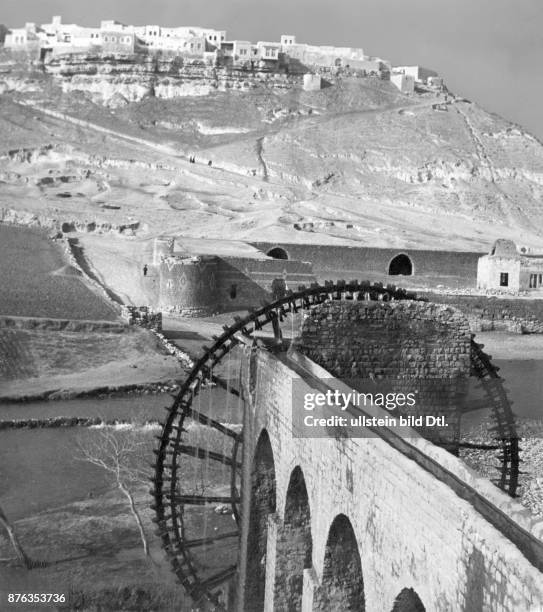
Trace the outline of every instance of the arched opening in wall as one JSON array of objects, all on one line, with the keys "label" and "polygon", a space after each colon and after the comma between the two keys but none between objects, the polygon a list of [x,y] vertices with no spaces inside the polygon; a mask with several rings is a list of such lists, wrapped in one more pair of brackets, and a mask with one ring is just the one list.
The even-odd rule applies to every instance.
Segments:
[{"label": "arched opening in wall", "polygon": [[279,531],[276,555],[274,609],[296,612],[301,610],[303,587],[303,570],[312,567],[312,541],[310,519],[310,509],[306,485],[302,470],[297,466],[292,472],[287,492],[283,525]]},{"label": "arched opening in wall", "polygon": [[268,256],[276,259],[287,260],[289,259],[288,254],[286,250],[280,247],[275,247],[271,249],[267,252]]},{"label": "arched opening in wall", "polygon": [[407,276],[413,274],[413,265],[411,259],[406,255],[402,253],[394,257],[390,262],[388,272],[389,275],[402,275]]},{"label": "arched opening in wall", "polygon": [[416,592],[411,588],[404,588],[396,598],[393,605],[392,612],[426,612],[425,608]]},{"label": "arched opening in wall", "polygon": [[251,476],[251,497],[249,521],[245,597],[245,609],[257,612],[264,611],[267,538],[267,528],[268,516],[276,510],[276,483],[273,453],[268,433],[264,430],[260,435],[255,452]]},{"label": "arched opening in wall", "polygon": [[330,528],[326,545],[322,581],[315,593],[313,605],[313,612],[328,612],[332,610],[348,610],[352,612],[365,612],[365,599],[361,561],[355,534],[350,521],[345,515],[340,514],[334,520]]},{"label": "arched opening in wall", "polygon": [[229,294],[231,299],[235,299],[237,296],[237,286],[236,284],[232,284],[230,288]]}]

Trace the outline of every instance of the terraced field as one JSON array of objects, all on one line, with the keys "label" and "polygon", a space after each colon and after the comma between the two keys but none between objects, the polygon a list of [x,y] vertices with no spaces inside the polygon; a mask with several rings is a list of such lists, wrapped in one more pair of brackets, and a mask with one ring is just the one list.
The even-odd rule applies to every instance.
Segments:
[{"label": "terraced field", "polygon": [[67,265],[59,246],[50,241],[43,232],[32,229],[9,226],[0,224],[0,315],[73,319],[112,320],[116,319],[116,312],[103,299],[88,288],[74,270]]}]

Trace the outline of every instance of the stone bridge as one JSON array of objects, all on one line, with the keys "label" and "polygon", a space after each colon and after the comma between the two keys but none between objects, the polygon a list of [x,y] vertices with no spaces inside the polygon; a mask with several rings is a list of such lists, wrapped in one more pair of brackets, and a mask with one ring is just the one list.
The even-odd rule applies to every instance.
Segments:
[{"label": "stone bridge", "polygon": [[[390,427],[376,427],[368,437],[339,436],[332,427],[326,437],[309,437],[299,416],[303,411],[293,386],[301,393],[351,388],[341,380],[348,371],[399,375],[419,371],[424,375],[461,382],[469,373],[467,324],[452,308],[430,304],[357,302],[349,304],[326,303],[314,309],[304,322],[302,332],[287,351],[254,346],[245,351],[245,388],[251,401],[245,413],[241,542],[237,610],[249,612],[268,610],[404,612],[435,611],[543,611],[543,520],[536,520],[514,500],[470,469],[457,457],[410,430],[400,435]],[[363,409],[370,415],[385,416],[386,412],[376,406]],[[370,340],[379,331],[379,343]]]}]

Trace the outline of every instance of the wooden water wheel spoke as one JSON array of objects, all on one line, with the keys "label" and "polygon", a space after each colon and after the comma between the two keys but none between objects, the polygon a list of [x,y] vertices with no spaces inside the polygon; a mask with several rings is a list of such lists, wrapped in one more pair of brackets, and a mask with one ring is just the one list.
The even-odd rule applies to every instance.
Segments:
[{"label": "wooden water wheel spoke", "polygon": [[[206,449],[200,447],[182,444],[178,446],[178,452],[205,460],[209,459],[230,466],[234,465],[232,458],[212,450]],[[241,469],[241,462],[236,462],[234,467]]]},{"label": "wooden water wheel spoke", "polygon": [[456,445],[461,448],[473,449],[484,450],[498,450],[503,447],[500,445],[492,445],[480,443],[460,442]]},{"label": "wooden water wheel spoke", "polygon": [[221,496],[190,494],[176,494],[172,495],[167,495],[166,498],[176,503],[183,504],[194,505],[217,504],[226,504],[239,503],[239,498],[234,498],[226,496]]},{"label": "wooden water wheel spoke", "polygon": [[240,534],[240,532],[236,530],[236,531],[229,532],[197,539],[184,541],[182,545],[185,548],[191,548],[205,546],[214,543],[214,542],[227,539],[238,538]]},{"label": "wooden water wheel spoke", "polygon": [[186,412],[187,416],[189,416],[198,421],[202,424],[207,425],[213,428],[227,436],[236,439],[240,438],[240,434],[237,432],[225,426],[219,422],[211,418],[206,415],[191,408],[188,408]]},{"label": "wooden water wheel spoke", "polygon": [[236,397],[240,397],[240,391],[234,387],[229,383],[220,377],[215,375],[211,377],[212,382],[216,384]]},{"label": "wooden water wheel spoke", "polygon": [[488,399],[484,398],[485,399],[480,399],[472,400],[468,401],[462,408],[462,413],[466,414],[472,412],[483,410],[487,410],[491,408],[491,404],[489,403]]},{"label": "wooden water wheel spoke", "polygon": [[235,575],[237,571],[237,565],[233,565],[223,571],[213,576],[204,581],[201,586],[204,589],[210,589],[214,588],[219,585],[224,583]]}]

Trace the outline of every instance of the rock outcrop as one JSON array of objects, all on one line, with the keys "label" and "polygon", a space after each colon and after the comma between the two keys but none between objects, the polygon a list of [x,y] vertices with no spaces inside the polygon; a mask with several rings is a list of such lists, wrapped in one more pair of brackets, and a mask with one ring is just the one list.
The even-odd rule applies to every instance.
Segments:
[{"label": "rock outcrop", "polygon": [[246,70],[217,67],[198,61],[183,62],[180,58],[159,59],[148,56],[106,57],[91,55],[74,55],[53,58],[45,66],[45,71],[59,79],[64,92],[82,91],[90,93],[94,100],[115,108],[149,97],[169,99],[187,96],[204,96],[216,91],[241,90],[246,91],[263,85],[276,88],[288,88],[300,82],[300,77],[262,71],[253,72]]}]

